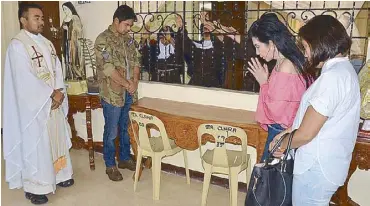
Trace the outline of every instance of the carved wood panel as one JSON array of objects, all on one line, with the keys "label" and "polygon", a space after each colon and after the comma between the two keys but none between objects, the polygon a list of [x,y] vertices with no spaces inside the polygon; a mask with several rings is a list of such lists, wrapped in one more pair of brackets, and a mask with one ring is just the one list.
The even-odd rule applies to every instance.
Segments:
[{"label": "carved wood panel", "polygon": [[[223,121],[217,121],[204,119],[190,118],[192,117],[174,115],[139,106],[138,104],[132,104],[131,110],[139,112],[143,112],[152,115],[156,116],[163,121],[165,127],[169,137],[175,140],[176,145],[184,149],[189,150],[195,150],[199,148],[198,141],[197,132],[198,126],[204,123],[223,124],[241,128],[247,133],[248,139],[248,145],[256,148],[257,152],[257,161],[261,158],[266,140],[267,136],[267,132],[266,132],[256,124],[243,124],[230,122],[226,120],[222,122]],[[236,138],[229,138],[227,142],[234,144],[241,144],[240,140]],[[130,136],[133,136],[132,130],[130,128]],[[209,136],[208,140],[211,140]],[[180,106],[182,104],[179,102]]]}]

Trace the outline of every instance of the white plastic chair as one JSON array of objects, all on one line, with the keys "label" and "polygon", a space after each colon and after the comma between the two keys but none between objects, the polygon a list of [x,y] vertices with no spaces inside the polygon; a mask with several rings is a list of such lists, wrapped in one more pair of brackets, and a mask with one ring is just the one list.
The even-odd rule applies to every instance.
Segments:
[{"label": "white plastic chair", "polygon": [[[139,174],[139,172],[141,165],[142,156],[150,156],[152,159],[152,169],[153,191],[153,200],[159,200],[160,186],[161,161],[163,157],[167,156],[171,156],[183,150],[184,161],[185,165],[186,175],[187,184],[190,184],[190,178],[188,166],[187,155],[186,151],[179,147],[175,144],[174,140],[168,138],[166,130],[162,121],[156,117],[152,115],[140,112],[130,111],[129,115],[135,139],[138,145],[138,150],[135,176],[134,185],[134,191],[136,191]],[[160,137],[149,137],[147,130],[148,124],[157,126],[160,133]],[[137,135],[132,122],[138,123],[139,131]]]},{"label": "white plastic chair", "polygon": [[[247,168],[246,174],[247,186],[249,181],[251,173],[251,161],[250,156],[247,152],[247,135],[243,129],[226,125],[216,124],[203,124],[198,127],[198,131],[197,133],[201,159],[204,170],[204,177],[202,197],[202,206],[206,206],[207,199],[210,181],[212,173],[216,173],[227,174],[229,177],[229,183],[230,205],[233,206],[237,206],[238,182],[238,174]],[[241,139],[241,151],[226,149],[226,140],[230,137],[235,137]],[[202,149],[208,145],[202,145],[202,137],[204,134],[208,134],[214,137],[215,141],[212,145],[212,149]]]}]

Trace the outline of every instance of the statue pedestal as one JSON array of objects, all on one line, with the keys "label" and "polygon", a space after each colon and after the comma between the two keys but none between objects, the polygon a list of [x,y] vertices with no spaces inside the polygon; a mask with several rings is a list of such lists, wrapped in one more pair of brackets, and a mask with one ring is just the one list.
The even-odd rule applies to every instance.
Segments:
[{"label": "statue pedestal", "polygon": [[65,81],[66,86],[67,90],[67,94],[70,95],[78,95],[82,94],[87,93],[88,89],[87,88],[87,81],[85,80],[67,80],[69,81]]}]

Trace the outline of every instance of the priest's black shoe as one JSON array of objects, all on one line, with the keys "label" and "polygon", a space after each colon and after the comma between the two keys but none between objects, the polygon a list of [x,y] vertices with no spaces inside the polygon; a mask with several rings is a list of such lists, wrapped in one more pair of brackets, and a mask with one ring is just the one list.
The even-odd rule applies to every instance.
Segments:
[{"label": "priest's black shoe", "polygon": [[25,193],[25,197],[31,201],[31,203],[38,205],[47,203],[48,201],[48,197],[47,199],[46,195],[38,195],[26,192]]},{"label": "priest's black shoe", "polygon": [[67,180],[63,182],[58,183],[57,185],[61,187],[69,187],[73,185],[74,183],[74,179],[71,179]]}]

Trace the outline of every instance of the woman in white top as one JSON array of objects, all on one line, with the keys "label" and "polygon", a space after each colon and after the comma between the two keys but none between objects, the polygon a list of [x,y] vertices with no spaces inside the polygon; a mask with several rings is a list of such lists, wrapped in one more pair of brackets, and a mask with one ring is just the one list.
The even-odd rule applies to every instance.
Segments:
[{"label": "woman in white top", "polygon": [[[299,37],[304,48],[307,61],[306,70],[316,74],[320,74],[316,80],[308,89],[303,96],[292,127],[276,136],[270,145],[270,150],[282,135],[292,130],[297,129],[292,142],[292,148],[297,148],[295,159],[293,185],[293,205],[298,206],[328,205],[332,196],[339,187],[343,185],[346,179],[358,131],[360,114],[360,89],[357,75],[347,56],[351,46],[351,40],[342,24],[332,16],[321,15],[313,18],[299,30]],[[287,145],[287,141],[283,141],[278,152],[273,155],[280,157]]]}]

